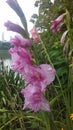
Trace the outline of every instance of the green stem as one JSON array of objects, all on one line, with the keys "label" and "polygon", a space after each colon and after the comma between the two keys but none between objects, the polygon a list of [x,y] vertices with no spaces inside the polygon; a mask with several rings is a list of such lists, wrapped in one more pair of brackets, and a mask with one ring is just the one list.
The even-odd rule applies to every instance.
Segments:
[{"label": "green stem", "polygon": [[[54,66],[52,62],[48,53],[47,54],[47,50],[44,44],[43,45],[43,41],[41,39],[40,37],[40,40],[45,53],[49,62],[54,69]],[[62,87],[58,76],[56,72],[56,77],[58,81],[59,85],[62,91]]]}]

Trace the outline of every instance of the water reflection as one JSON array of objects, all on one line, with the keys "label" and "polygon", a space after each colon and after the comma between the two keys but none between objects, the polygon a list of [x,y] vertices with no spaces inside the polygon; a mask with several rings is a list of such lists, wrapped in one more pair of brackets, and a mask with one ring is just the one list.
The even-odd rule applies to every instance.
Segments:
[{"label": "water reflection", "polygon": [[10,69],[11,65],[11,59],[4,59],[4,65],[5,67],[9,67]]},{"label": "water reflection", "polygon": [[11,59],[0,59],[0,72],[4,70],[10,71],[11,67]]}]

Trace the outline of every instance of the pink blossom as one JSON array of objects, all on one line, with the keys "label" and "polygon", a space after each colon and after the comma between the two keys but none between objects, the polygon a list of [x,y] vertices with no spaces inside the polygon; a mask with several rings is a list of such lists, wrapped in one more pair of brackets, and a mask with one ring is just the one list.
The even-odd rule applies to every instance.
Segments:
[{"label": "pink blossom", "polygon": [[26,33],[25,31],[27,38],[29,34],[28,35],[27,28],[27,21],[25,16],[20,6],[17,1],[18,0],[8,0],[6,1],[9,6],[14,10],[19,17],[26,31]]},{"label": "pink blossom", "polygon": [[61,27],[63,24],[62,19],[63,21],[63,19],[66,14],[67,13],[62,13],[64,14],[61,14],[58,18],[54,20],[51,26],[52,33],[53,32],[60,32],[61,28]]},{"label": "pink blossom", "polygon": [[54,33],[56,32],[60,33],[61,32],[61,28],[64,23],[62,22],[61,22],[56,26],[52,29],[53,34]]},{"label": "pink blossom", "polygon": [[42,74],[43,72],[46,80],[46,85],[48,85],[54,81],[56,73],[56,70],[55,69],[51,67],[51,65],[46,64],[42,64],[39,66],[42,71]]},{"label": "pink blossom", "polygon": [[17,0],[7,0],[6,2],[18,15],[19,16],[25,17],[24,16],[24,15],[21,8],[18,3]]},{"label": "pink blossom", "polygon": [[37,67],[38,66],[27,65],[25,69],[24,70],[23,75],[22,73],[23,79],[26,79],[24,80],[28,83],[34,84],[38,84],[36,85],[40,84],[42,92],[43,91],[45,91],[47,85],[48,85],[54,81],[56,72],[55,69],[53,69],[50,65],[46,64],[43,64],[41,65]]},{"label": "pink blossom", "polygon": [[66,30],[63,34],[61,38],[61,44],[64,44],[65,42],[65,38],[68,32],[68,30]]},{"label": "pink blossom", "polygon": [[50,113],[50,109],[48,101],[46,100],[42,92],[41,91],[40,86],[34,86],[31,84],[29,84],[26,88],[22,89],[21,92],[24,97],[25,100],[24,103],[23,109],[29,109],[27,108],[31,109],[35,112],[36,112],[41,109],[45,111],[49,111]]},{"label": "pink blossom", "polygon": [[66,56],[67,55],[67,51],[69,46],[69,40],[67,40],[63,48],[63,55]]},{"label": "pink blossom", "polygon": [[12,70],[14,70],[16,72],[22,73],[24,71],[24,67],[28,64],[32,64],[32,59],[30,54],[29,51],[26,50],[26,49],[19,47],[17,50],[14,46],[14,48],[11,48],[9,51],[10,55],[11,53],[12,61]]},{"label": "pink blossom", "polygon": [[28,48],[32,46],[32,42],[28,39],[17,36],[14,37],[16,38],[11,38],[10,41],[11,45],[13,45],[17,47],[21,47],[20,46],[24,48]]},{"label": "pink blossom", "polygon": [[24,30],[21,26],[10,21],[8,21],[4,23],[5,27],[7,27],[7,30],[10,31],[16,32],[22,35],[23,37],[25,35],[25,31]]},{"label": "pink blossom", "polygon": [[40,42],[37,30],[34,26],[31,31],[30,30],[32,37],[36,43],[40,43]]},{"label": "pink blossom", "polygon": [[17,4],[16,0],[8,0],[6,1],[9,6],[13,9],[16,9],[18,7]]}]

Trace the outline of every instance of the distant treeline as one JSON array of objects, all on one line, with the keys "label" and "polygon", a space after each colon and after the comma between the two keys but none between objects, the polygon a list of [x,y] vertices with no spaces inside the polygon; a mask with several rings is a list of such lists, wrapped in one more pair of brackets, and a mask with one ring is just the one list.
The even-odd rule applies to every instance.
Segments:
[{"label": "distant treeline", "polygon": [[11,46],[9,42],[5,41],[0,41],[0,50],[9,50]]}]

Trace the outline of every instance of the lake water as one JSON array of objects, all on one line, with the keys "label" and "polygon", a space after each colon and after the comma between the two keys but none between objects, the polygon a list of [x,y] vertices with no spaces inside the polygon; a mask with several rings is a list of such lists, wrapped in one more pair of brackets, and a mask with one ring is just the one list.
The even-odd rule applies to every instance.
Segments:
[{"label": "lake water", "polygon": [[3,60],[3,62],[5,67],[6,67],[10,68],[11,64],[11,58],[9,52],[8,54],[8,50],[0,50],[0,65]]}]

